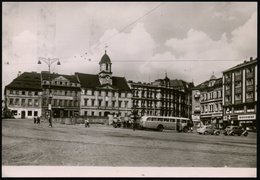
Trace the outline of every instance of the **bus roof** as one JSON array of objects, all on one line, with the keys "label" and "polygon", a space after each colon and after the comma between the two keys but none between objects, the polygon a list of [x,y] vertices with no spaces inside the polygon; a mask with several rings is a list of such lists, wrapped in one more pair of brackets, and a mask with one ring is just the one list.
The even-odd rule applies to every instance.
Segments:
[{"label": "bus roof", "polygon": [[142,116],[143,119],[143,117],[146,118],[150,117],[155,118],[170,118],[168,119],[172,118],[177,119],[190,120],[189,118],[180,117],[168,116]]}]

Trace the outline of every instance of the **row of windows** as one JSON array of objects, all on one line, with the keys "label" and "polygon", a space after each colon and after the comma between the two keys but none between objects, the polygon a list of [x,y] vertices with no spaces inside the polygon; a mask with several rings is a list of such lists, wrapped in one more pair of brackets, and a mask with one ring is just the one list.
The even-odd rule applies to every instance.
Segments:
[{"label": "row of windows", "polygon": [[[52,86],[53,85],[56,85],[67,86],[80,87],[80,84],[76,83],[72,83],[65,81],[51,81]],[[49,83],[49,81],[43,81],[44,86],[45,85],[48,85]]]},{"label": "row of windows", "polygon": [[[102,112],[98,112],[98,114],[94,112],[96,111],[84,111],[84,116],[96,116],[96,115],[100,117],[102,117],[106,115]],[[119,113],[121,117],[122,116],[126,117],[128,114],[129,113]]]},{"label": "row of windows", "polygon": [[79,91],[67,90],[52,90],[46,89],[46,91],[44,91],[44,95],[48,95],[49,93],[53,95],[66,96],[73,96],[80,95],[80,92]]},{"label": "row of windows", "polygon": [[147,121],[152,121],[167,122],[178,122],[185,123],[188,121],[186,120],[175,119],[167,118],[161,118],[149,117],[148,116]]},{"label": "row of windows", "polygon": [[32,96],[33,95],[38,96],[39,94],[39,92],[37,91],[24,91],[14,90],[10,90],[10,93],[8,94],[15,95],[27,95]]},{"label": "row of windows", "polygon": [[[51,105],[54,106],[70,107],[78,107],[79,105],[79,104],[78,100],[66,100],[56,99],[52,99],[51,101]],[[43,106],[47,106],[49,102],[45,99],[43,99]]]},{"label": "row of windows", "polygon": [[[27,116],[32,116],[32,113],[34,117],[37,116],[38,116],[38,111],[27,111]],[[18,111],[17,110],[13,110],[11,111],[12,115],[17,116],[18,115]],[[20,115],[20,114],[19,113],[19,115]]]},{"label": "row of windows", "polygon": [[215,112],[222,111],[222,103],[216,103],[214,104],[210,104],[202,105],[201,107],[201,111],[202,113]]},{"label": "row of windows", "polygon": [[[86,106],[90,106],[94,107],[95,105],[96,100],[94,99],[86,99],[88,98],[84,99],[84,105]],[[118,107],[122,107],[122,108],[126,107],[126,108],[128,107],[128,103],[130,102],[126,101],[118,101]],[[109,102],[108,101],[98,100],[98,106],[100,107],[105,105],[107,107],[109,106]],[[116,101],[112,101],[112,107],[116,107]]]},{"label": "row of windows", "polygon": [[98,96],[102,96],[102,94],[106,96],[112,95],[114,98],[118,93],[118,97],[122,97],[122,98],[126,97],[127,93],[125,92],[126,93],[121,92],[117,92],[113,91],[112,92],[108,91],[103,91],[99,90],[101,91],[91,90],[85,90],[85,94],[84,92],[85,95],[90,95],[94,96],[96,93]]},{"label": "row of windows", "polygon": [[[246,99],[250,99],[254,98],[254,93],[252,92],[247,92],[246,95]],[[242,99],[242,95],[240,94],[236,94],[235,97],[236,102],[237,101]],[[225,102],[227,102],[231,101],[231,96],[230,95],[226,95],[225,98]]]},{"label": "row of windows", "polygon": [[222,98],[222,91],[220,90],[216,91],[215,91],[201,94],[202,101],[210,100],[220,98]]},{"label": "row of windows", "polygon": [[[246,73],[251,73],[255,70],[252,70],[255,68],[251,67],[248,67],[245,69]],[[234,72],[235,77],[236,76],[240,76],[242,72],[241,70],[238,70]],[[231,73],[227,73],[225,76],[226,80],[228,78],[231,78]]]},{"label": "row of windows", "polygon": [[10,98],[9,101],[9,105],[22,106],[31,106],[38,107],[39,105],[39,100],[37,99],[26,99],[14,98]]}]

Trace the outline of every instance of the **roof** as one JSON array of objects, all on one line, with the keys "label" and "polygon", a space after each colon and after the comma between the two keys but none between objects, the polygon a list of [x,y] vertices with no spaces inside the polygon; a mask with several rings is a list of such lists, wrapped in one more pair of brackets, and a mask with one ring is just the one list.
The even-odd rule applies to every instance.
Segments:
[{"label": "roof", "polygon": [[41,78],[40,73],[30,72],[25,72],[23,73],[12,81],[12,82],[5,87],[5,88],[10,89],[30,90],[41,91]]},{"label": "roof", "polygon": [[222,72],[225,73],[226,72],[235,70],[239,68],[245,67],[249,65],[251,65],[255,63],[257,63],[257,59],[256,57],[253,61],[253,59],[249,61],[245,61],[242,63],[235,66],[224,71]]},{"label": "roof", "polygon": [[[98,87],[102,87],[99,81],[99,76],[94,74],[88,74],[80,73],[76,73],[76,75],[80,81],[81,87],[86,88],[97,89]],[[129,87],[125,78],[123,77],[119,77],[113,76],[112,79],[112,85],[111,87],[117,90],[124,91],[130,91],[130,87]]]},{"label": "roof", "polygon": [[192,89],[200,89],[211,88],[222,87],[222,78],[217,78],[219,79],[215,79],[215,81],[214,85],[210,87],[209,84],[210,80],[208,80],[198,85],[194,88]]},{"label": "roof", "polygon": [[173,79],[175,80],[170,80],[170,86],[171,86],[176,89],[185,89],[190,87],[190,88],[194,87],[194,84],[193,83],[189,83],[183,80]]},{"label": "roof", "polygon": [[[79,83],[79,81],[78,81],[76,76],[74,75],[68,75],[53,73],[51,73],[50,76],[51,80],[56,78],[60,76],[62,76],[70,81],[70,82],[75,83]],[[49,73],[44,71],[41,72],[42,78],[42,80],[49,80]]]},{"label": "roof", "polygon": [[98,63],[101,64],[111,64],[111,61],[109,57],[106,53],[106,50],[105,53],[102,57],[100,62]]}]

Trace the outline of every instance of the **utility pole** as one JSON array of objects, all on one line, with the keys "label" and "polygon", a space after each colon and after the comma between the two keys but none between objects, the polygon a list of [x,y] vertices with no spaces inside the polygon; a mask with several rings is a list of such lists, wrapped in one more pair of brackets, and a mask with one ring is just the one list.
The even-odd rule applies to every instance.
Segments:
[{"label": "utility pole", "polygon": [[60,60],[59,62],[59,58],[54,58],[52,59],[48,58],[44,58],[40,57],[38,61],[38,64],[42,64],[41,61],[42,61],[48,65],[48,74],[49,72],[48,76],[49,74],[48,78],[49,82],[49,86],[48,101],[47,99],[48,103],[49,117],[49,127],[52,127],[52,114],[51,99],[52,98],[51,95],[51,70],[50,68],[53,63],[57,62],[57,65],[61,65]]}]

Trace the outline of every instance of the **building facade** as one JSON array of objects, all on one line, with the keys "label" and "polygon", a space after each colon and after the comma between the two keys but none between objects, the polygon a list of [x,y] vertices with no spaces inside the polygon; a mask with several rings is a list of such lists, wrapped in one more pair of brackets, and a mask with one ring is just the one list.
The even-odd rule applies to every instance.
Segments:
[{"label": "building facade", "polygon": [[131,112],[132,102],[132,94],[130,88],[127,83],[126,79],[124,77],[120,77],[112,76],[112,65],[111,61],[109,57],[105,52],[99,63],[100,68],[100,72],[98,74],[94,74],[74,73],[81,85],[81,92],[80,115],[83,116],[94,116],[105,117],[109,114],[119,114],[123,117],[129,116]]},{"label": "building facade", "polygon": [[143,83],[139,82],[137,83],[130,81],[129,83],[131,87],[133,95],[133,108],[135,108],[139,111],[140,115],[168,116],[185,117],[189,118],[189,114],[186,108],[187,108],[185,100],[185,92],[176,89],[170,85],[170,80],[167,76],[163,79],[158,79],[153,82],[149,83]]},{"label": "building facade", "polygon": [[16,78],[9,84],[5,87],[5,99],[6,107],[11,110],[12,114],[15,118],[32,118],[36,116],[41,116],[42,114],[41,106],[42,102],[42,98],[41,77],[40,73],[32,72],[24,72],[24,73],[20,75]]},{"label": "building facade", "polygon": [[55,118],[65,118],[79,115],[80,105],[80,95],[81,91],[80,84],[75,75],[67,75],[45,72],[44,70],[41,74],[41,78],[42,96],[42,110],[43,116],[47,118],[49,114],[51,108],[52,116]]},{"label": "building facade", "polygon": [[238,125],[246,127],[251,127],[256,128],[257,104],[257,59],[250,58],[250,61],[245,61],[243,63],[224,71],[223,74],[223,108],[224,122],[225,126],[230,125]]},{"label": "building facade", "polygon": [[200,84],[193,89],[193,99],[192,112],[194,120],[194,124],[199,124],[197,123],[201,122],[205,125],[210,124],[217,128],[222,128],[223,126],[223,117],[222,96],[222,78],[216,78],[213,74],[210,79]]}]

